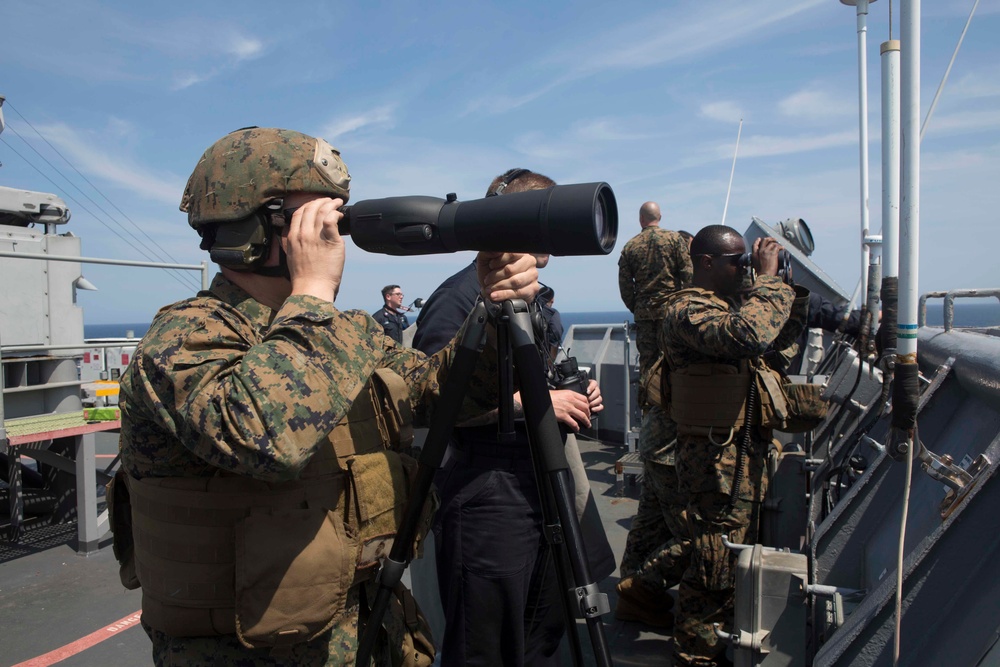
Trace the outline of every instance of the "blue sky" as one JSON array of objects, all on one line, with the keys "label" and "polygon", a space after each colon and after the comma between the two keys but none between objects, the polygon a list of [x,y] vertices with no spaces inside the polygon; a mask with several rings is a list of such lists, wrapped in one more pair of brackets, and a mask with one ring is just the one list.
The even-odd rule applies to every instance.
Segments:
[{"label": "blue sky", "polygon": [[[618,246],[609,257],[554,258],[541,277],[556,289],[556,306],[565,311],[618,310],[617,256],[625,240],[638,232],[638,207],[648,199],[661,203],[665,227],[693,231],[721,221],[739,119],[745,120],[726,223],[744,231],[753,215],[772,223],[794,216],[807,220],[816,240],[815,260],[848,292],[857,282],[860,263],[856,13],[836,0],[703,0],[699,2],[364,2],[202,2],[146,3],[13,0],[4,3],[0,58],[7,130],[0,137],[0,185],[59,193],[74,211],[68,229],[83,239],[83,255],[141,260],[119,224],[150,246],[147,235],[177,262],[198,264],[205,256],[178,205],[185,180],[204,149],[227,132],[248,125],[285,127],[324,137],[341,150],[353,176],[352,200],[415,194],[479,198],[493,176],[513,167],[530,167],[562,183],[608,181],[617,194],[621,224]],[[1000,45],[1000,0],[982,0],[922,144],[921,290],[997,286],[1000,240]],[[338,307],[374,309],[384,283],[401,283],[408,302],[430,293],[439,282],[471,260],[472,253],[401,259],[369,254],[351,245]],[[90,266],[83,272],[101,291],[80,295],[87,323],[146,321],[159,306],[189,295],[193,289],[160,270]],[[927,110],[971,9],[973,0],[923,1],[922,107]],[[880,230],[880,44],[888,38],[889,0],[873,2],[868,21],[871,229]],[[893,3],[894,37],[898,38],[899,1]]]}]

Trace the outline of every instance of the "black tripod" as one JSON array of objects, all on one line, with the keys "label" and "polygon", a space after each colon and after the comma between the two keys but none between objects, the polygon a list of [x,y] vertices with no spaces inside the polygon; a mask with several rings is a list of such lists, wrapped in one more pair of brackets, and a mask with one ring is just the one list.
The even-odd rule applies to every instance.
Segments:
[{"label": "black tripod", "polygon": [[[576,665],[582,663],[576,630],[576,618],[585,618],[597,664],[610,667],[612,662],[601,619],[610,609],[608,601],[591,577],[572,496],[570,479],[563,441],[551,402],[541,360],[535,344],[528,306],[522,301],[506,301],[495,316],[500,377],[500,434],[513,432],[512,379],[515,366],[517,371],[534,469],[541,499],[545,535],[554,555],[567,613],[567,627]],[[470,317],[435,411],[420,458],[416,479],[396,537],[379,574],[379,589],[359,644],[357,665],[368,666],[390,598],[412,556],[411,549],[421,511],[430,489],[435,472],[440,466],[485,337],[488,317],[486,306],[480,302]],[[572,572],[572,588],[566,570],[567,559]]]}]

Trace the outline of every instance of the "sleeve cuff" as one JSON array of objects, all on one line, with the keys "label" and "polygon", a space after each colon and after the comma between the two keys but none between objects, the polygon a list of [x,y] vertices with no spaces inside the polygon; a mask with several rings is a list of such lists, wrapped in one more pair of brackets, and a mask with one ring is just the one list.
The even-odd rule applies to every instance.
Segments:
[{"label": "sleeve cuff", "polygon": [[272,326],[282,321],[293,319],[302,319],[316,323],[326,323],[333,319],[337,311],[332,303],[311,295],[291,295],[284,303],[278,312]]}]

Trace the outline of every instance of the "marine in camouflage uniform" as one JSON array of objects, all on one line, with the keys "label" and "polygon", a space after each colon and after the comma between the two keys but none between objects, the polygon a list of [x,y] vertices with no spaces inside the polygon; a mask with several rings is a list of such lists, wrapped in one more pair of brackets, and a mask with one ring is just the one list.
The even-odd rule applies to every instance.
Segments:
[{"label": "marine in camouflage uniform", "polygon": [[675,465],[676,425],[659,405],[652,405],[643,417],[639,445],[643,466],[642,490],[637,511],[631,523],[620,567],[621,580],[618,585],[619,600],[615,610],[618,620],[634,620],[661,627],[670,627],[674,621],[670,610],[674,603],[668,591],[680,582],[689,558],[690,542],[687,538],[686,513],[687,497],[679,492]]},{"label": "marine in camouflage uniform", "polygon": [[660,354],[657,345],[658,331],[662,320],[664,303],[670,294],[690,284],[692,277],[692,267],[687,242],[679,233],[659,228],[660,212],[658,205],[653,202],[646,202],[640,209],[641,232],[626,243],[619,258],[619,289],[623,303],[634,316],[636,327],[636,345],[639,356],[640,382],[645,378],[650,368]]},{"label": "marine in camouflage uniform", "polygon": [[[224,137],[206,152],[191,178],[182,205],[193,227],[210,220],[242,220],[275,197],[304,203],[296,213],[287,213],[282,258],[277,250],[254,247],[263,237],[257,220],[243,236],[242,259],[231,254],[209,289],[159,311],[122,378],[122,467],[131,491],[138,581],[143,587],[143,624],[152,641],[156,665],[353,665],[361,624],[376,587],[363,572],[364,545],[358,545],[360,503],[366,502],[352,453],[381,452],[399,442],[407,423],[394,423],[376,406],[375,378],[390,370],[399,379],[396,410],[425,425],[447,374],[455,343],[431,357],[394,343],[371,317],[360,311],[339,311],[333,304],[344,260],[336,260],[338,209],[346,198],[349,176],[336,151],[326,142],[285,130],[249,128]],[[268,555],[303,535],[281,525],[282,514],[266,503],[266,518],[277,517],[263,542],[249,539],[250,521],[259,518],[254,492],[264,500],[288,492],[309,510],[317,497],[328,498],[328,505],[316,508],[340,538],[343,590],[337,589],[329,623],[306,641],[285,642],[277,636],[273,648],[250,648],[238,615],[234,631],[233,600],[211,606],[215,632],[167,633],[154,627],[153,613],[176,596],[213,596],[199,584],[175,591],[169,575],[144,579],[139,552],[143,551],[147,573],[176,572],[157,561],[191,557],[208,574],[216,562],[232,569],[232,524],[218,521],[219,509],[205,510],[195,503],[181,519],[171,507],[170,522],[150,523],[144,513],[161,499],[142,489],[151,482],[158,489],[237,487],[253,508],[235,524],[236,554],[235,583],[212,584],[223,595],[251,595],[254,559],[240,550]],[[533,257],[480,255],[481,284],[510,298],[528,298],[538,288]],[[462,410],[467,417],[496,406],[495,354],[482,354]],[[396,604],[384,624],[383,639],[376,648],[376,665],[403,664],[403,612]],[[399,511],[395,477],[366,478]],[[293,610],[316,604],[317,592],[291,588]],[[364,403],[375,407],[366,420],[350,421],[350,433],[336,427]],[[311,262],[328,281],[317,290],[301,280]],[[235,247],[223,228],[200,229],[209,246],[225,237]],[[138,521],[159,528],[177,526],[178,532],[142,533]],[[116,555],[122,546],[121,515],[115,522]],[[504,268],[517,275],[506,281],[497,277]],[[273,231],[264,225],[263,239]],[[334,470],[317,477],[316,470]]]},{"label": "marine in camouflage uniform", "polygon": [[[674,635],[675,664],[710,665],[724,661],[723,648],[711,625],[717,621],[731,630],[733,608],[735,555],[722,544],[722,533],[735,543],[755,543],[760,506],[766,491],[765,458],[772,434],[769,428],[752,427],[750,452],[735,503],[730,505],[740,433],[738,429],[724,442],[723,435],[713,438],[691,426],[675,411],[678,428],[676,459],[679,492],[688,498],[687,517],[692,549],[691,560],[681,580]],[[663,325],[664,358],[673,373],[697,365],[712,364],[738,366],[742,360],[756,360],[771,346],[781,349],[799,335],[807,315],[808,297],[796,299],[796,293],[776,276],[777,245],[771,238],[755,243],[755,262],[764,264],[759,276],[739,309],[730,299],[738,295],[742,274],[737,261],[745,246],[737,231],[716,224],[699,232],[692,247],[696,287],[679,292],[668,300]],[[773,262],[762,259],[765,253],[774,258]]]}]

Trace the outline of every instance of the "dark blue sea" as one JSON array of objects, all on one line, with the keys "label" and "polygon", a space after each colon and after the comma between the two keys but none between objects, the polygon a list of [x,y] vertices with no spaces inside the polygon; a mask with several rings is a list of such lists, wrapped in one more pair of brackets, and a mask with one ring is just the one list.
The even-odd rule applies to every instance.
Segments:
[{"label": "dark blue sea", "polygon": [[[962,327],[1000,326],[1000,303],[993,299],[984,299],[977,301],[956,301],[954,321],[955,326]],[[617,324],[627,321],[633,321],[632,314],[627,311],[595,311],[591,312],[562,312],[562,321],[566,328],[574,324]],[[148,329],[149,323],[127,323],[123,324],[87,324],[84,328],[85,337],[89,338],[125,337],[130,330],[135,337],[142,337]],[[927,321],[929,326],[940,326],[943,322],[943,308],[940,299],[928,303]]]}]

